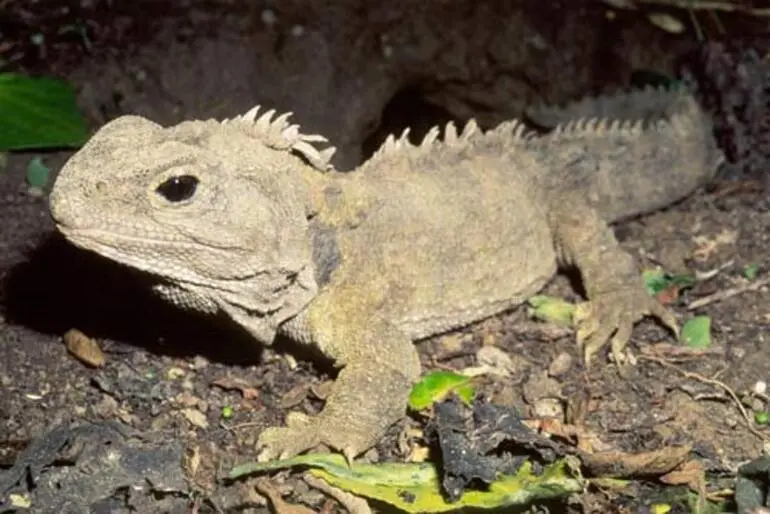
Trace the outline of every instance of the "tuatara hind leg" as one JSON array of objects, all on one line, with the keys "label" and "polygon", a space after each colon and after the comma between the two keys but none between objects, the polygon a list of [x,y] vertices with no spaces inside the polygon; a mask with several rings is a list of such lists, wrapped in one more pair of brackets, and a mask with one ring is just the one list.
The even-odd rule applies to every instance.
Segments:
[{"label": "tuatara hind leg", "polygon": [[678,336],[678,325],[674,313],[649,294],[633,258],[619,246],[610,227],[602,220],[598,211],[573,196],[569,202],[562,202],[563,207],[555,207],[550,216],[561,264],[574,266],[580,271],[588,299],[576,309],[577,340],[583,350],[585,362],[588,366],[594,354],[609,342],[612,355],[616,362],[622,363],[624,359],[623,351],[630,339],[634,324],[645,316],[654,316]]}]

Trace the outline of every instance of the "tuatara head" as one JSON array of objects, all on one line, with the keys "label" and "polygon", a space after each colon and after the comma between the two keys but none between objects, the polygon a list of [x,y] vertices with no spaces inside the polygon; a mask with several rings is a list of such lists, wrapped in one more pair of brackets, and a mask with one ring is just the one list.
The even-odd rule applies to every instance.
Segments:
[{"label": "tuatara head", "polygon": [[159,291],[177,303],[207,311],[224,310],[244,324],[243,316],[252,321],[247,327],[262,342],[271,342],[278,324],[293,315],[311,299],[316,290],[309,247],[305,187],[301,175],[303,167],[326,169],[334,148],[318,151],[311,143],[324,141],[323,137],[301,134],[297,126],[287,124],[288,114],[272,119],[273,111],[256,118],[258,107],[242,116],[226,121],[188,121],[166,128],[139,116],[123,116],[105,125],[64,165],[50,195],[50,212],[60,232],[74,244],[118,262],[155,275],[160,280]]}]

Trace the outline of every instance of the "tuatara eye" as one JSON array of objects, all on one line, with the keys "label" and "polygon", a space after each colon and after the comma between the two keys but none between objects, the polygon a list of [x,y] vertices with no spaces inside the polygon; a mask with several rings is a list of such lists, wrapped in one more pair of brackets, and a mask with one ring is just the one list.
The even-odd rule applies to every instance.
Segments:
[{"label": "tuatara eye", "polygon": [[172,177],[162,183],[156,188],[156,192],[163,196],[167,201],[175,203],[190,199],[195,193],[199,181],[194,175],[181,175]]}]

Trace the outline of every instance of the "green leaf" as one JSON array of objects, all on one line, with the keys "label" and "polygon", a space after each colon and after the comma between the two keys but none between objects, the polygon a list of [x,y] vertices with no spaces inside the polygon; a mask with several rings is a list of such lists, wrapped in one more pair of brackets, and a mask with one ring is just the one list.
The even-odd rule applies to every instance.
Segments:
[{"label": "green leaf", "polygon": [[335,454],[310,454],[284,460],[244,464],[233,469],[228,476],[232,479],[239,478],[255,473],[299,466],[311,466],[311,473],[332,485],[357,495],[385,502],[409,513],[453,511],[464,507],[493,508],[508,506],[524,506],[533,502],[562,497],[582,491],[585,484],[574,462],[566,459],[547,466],[540,475],[534,475],[530,462],[525,462],[515,475],[501,475],[484,490],[467,490],[457,502],[448,503],[442,495],[439,476],[434,465],[427,463],[348,464],[342,455]]},{"label": "green leaf", "polygon": [[660,269],[651,269],[642,271],[642,276],[648,291],[651,296],[654,296],[668,287],[669,283],[666,277],[666,273]]},{"label": "green leaf", "polygon": [[35,78],[13,73],[1,73],[0,78],[0,151],[62,147],[76,147],[82,145],[88,137],[88,130],[84,119],[77,109],[74,92],[66,82],[51,78]]},{"label": "green leaf", "polygon": [[755,280],[758,274],[758,265],[756,264],[752,264],[747,266],[746,266],[744,270],[744,276],[749,280]]},{"label": "green leaf", "polygon": [[36,156],[29,161],[27,165],[27,170],[26,177],[28,185],[42,189],[47,184],[50,174],[50,169],[45,165],[40,157]]},{"label": "green leaf", "polygon": [[442,400],[452,393],[456,393],[461,400],[469,405],[475,395],[475,388],[472,382],[472,378],[458,373],[447,371],[432,372],[425,376],[417,383],[413,387],[410,393],[409,400],[409,407],[414,410],[418,411],[432,406],[436,402]]},{"label": "green leaf", "polygon": [[672,509],[672,505],[665,503],[653,503],[650,507],[649,514],[668,514]]},{"label": "green leaf", "polygon": [[543,295],[535,295],[528,300],[529,307],[528,312],[528,316],[544,321],[562,326],[572,326],[575,305],[560,298]]},{"label": "green leaf", "polygon": [[711,324],[711,320],[709,316],[702,315],[693,317],[684,324],[681,330],[680,340],[686,345],[692,348],[708,348],[711,344],[711,335],[710,330]]},{"label": "green leaf", "polygon": [[677,290],[692,287],[696,282],[696,277],[692,274],[669,274],[660,269],[650,269],[642,271],[642,276],[648,291],[651,296],[656,296],[662,292],[672,287],[676,287]]},{"label": "green leaf", "polygon": [[767,425],[770,421],[770,414],[766,411],[756,411],[754,414],[755,422],[759,425]]}]

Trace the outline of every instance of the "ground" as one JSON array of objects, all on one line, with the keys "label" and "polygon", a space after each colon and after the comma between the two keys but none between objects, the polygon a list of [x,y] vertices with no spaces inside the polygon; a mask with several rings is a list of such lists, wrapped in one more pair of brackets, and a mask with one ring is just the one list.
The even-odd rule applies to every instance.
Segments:
[{"label": "ground", "polygon": [[[524,107],[540,100],[559,101],[628,85],[635,70],[674,75],[676,58],[697,45],[692,23],[685,15],[683,34],[663,32],[639,12],[612,11],[598,2],[516,2],[393,2],[367,8],[365,2],[256,2],[247,7],[221,0],[169,8],[164,2],[88,2],[19,6],[7,1],[0,22],[0,57],[11,70],[60,75],[76,86],[81,107],[94,128],[121,113],[135,112],[164,123],[197,117],[230,117],[259,103],[295,113],[295,121],[329,137],[340,149],[336,165],[348,169],[372,152],[387,134],[411,125],[418,136],[435,123],[476,117],[484,127],[521,114]],[[143,434],[142,455],[112,432],[82,430],[86,441],[111,441],[113,451],[131,452],[154,487],[169,494],[151,497],[124,490],[133,475],[129,469],[79,480],[51,471],[33,498],[38,512],[63,511],[64,494],[45,494],[58,487],[86,505],[98,499],[117,512],[146,508],[159,512],[189,512],[188,498],[170,493],[192,489],[194,509],[210,513],[212,504],[231,511],[267,512],[264,500],[245,482],[224,486],[216,479],[233,464],[254,459],[254,442],[260,428],[281,421],[289,410],[315,411],[321,404],[324,383],[333,373],[325,363],[287,343],[264,352],[232,327],[171,310],[146,292],[138,275],[73,248],[53,234],[44,195],[35,194],[25,183],[26,162],[40,153],[12,154],[0,178],[0,277],[2,281],[0,335],[0,469],[9,467],[33,441],[58,452],[54,427],[83,426],[84,422],[117,421]],[[741,186],[701,192],[668,210],[616,227],[621,242],[647,267],[660,263],[672,273],[688,267],[711,275],[672,303],[682,321],[698,314],[711,316],[714,342],[704,353],[687,352],[651,320],[637,325],[632,345],[638,361],[623,371],[603,360],[586,372],[571,332],[531,322],[523,309],[418,345],[426,369],[461,369],[482,364],[499,347],[510,361],[488,365],[503,374],[483,379],[482,391],[496,403],[515,406],[527,417],[569,414],[608,449],[635,453],[690,443],[711,475],[733,476],[739,464],[760,456],[769,432],[753,423],[754,412],[767,410],[763,394],[749,394],[769,379],[770,345],[764,343],[770,315],[767,286],[720,299],[719,292],[748,285],[744,270],[756,266],[760,280],[770,269],[770,214],[762,192]],[[659,493],[655,485],[636,481],[622,493],[591,489],[570,505],[571,511],[641,511]],[[419,425],[413,419],[397,425],[367,459],[403,459],[421,440],[404,428]],[[275,482],[288,500],[335,513],[335,503],[297,479],[281,475]],[[73,328],[100,345],[106,359],[101,367],[87,366],[66,349],[62,336]],[[573,300],[579,299],[566,277],[558,277],[546,292]],[[58,171],[68,152],[42,153],[45,164]],[[700,12],[701,30],[718,32],[712,17]],[[727,32],[752,21],[722,17]],[[716,293],[715,301],[689,311],[688,304]],[[100,451],[87,443],[81,455]],[[223,420],[222,409],[232,409],[232,417]],[[123,494],[104,503],[114,490]]]}]

